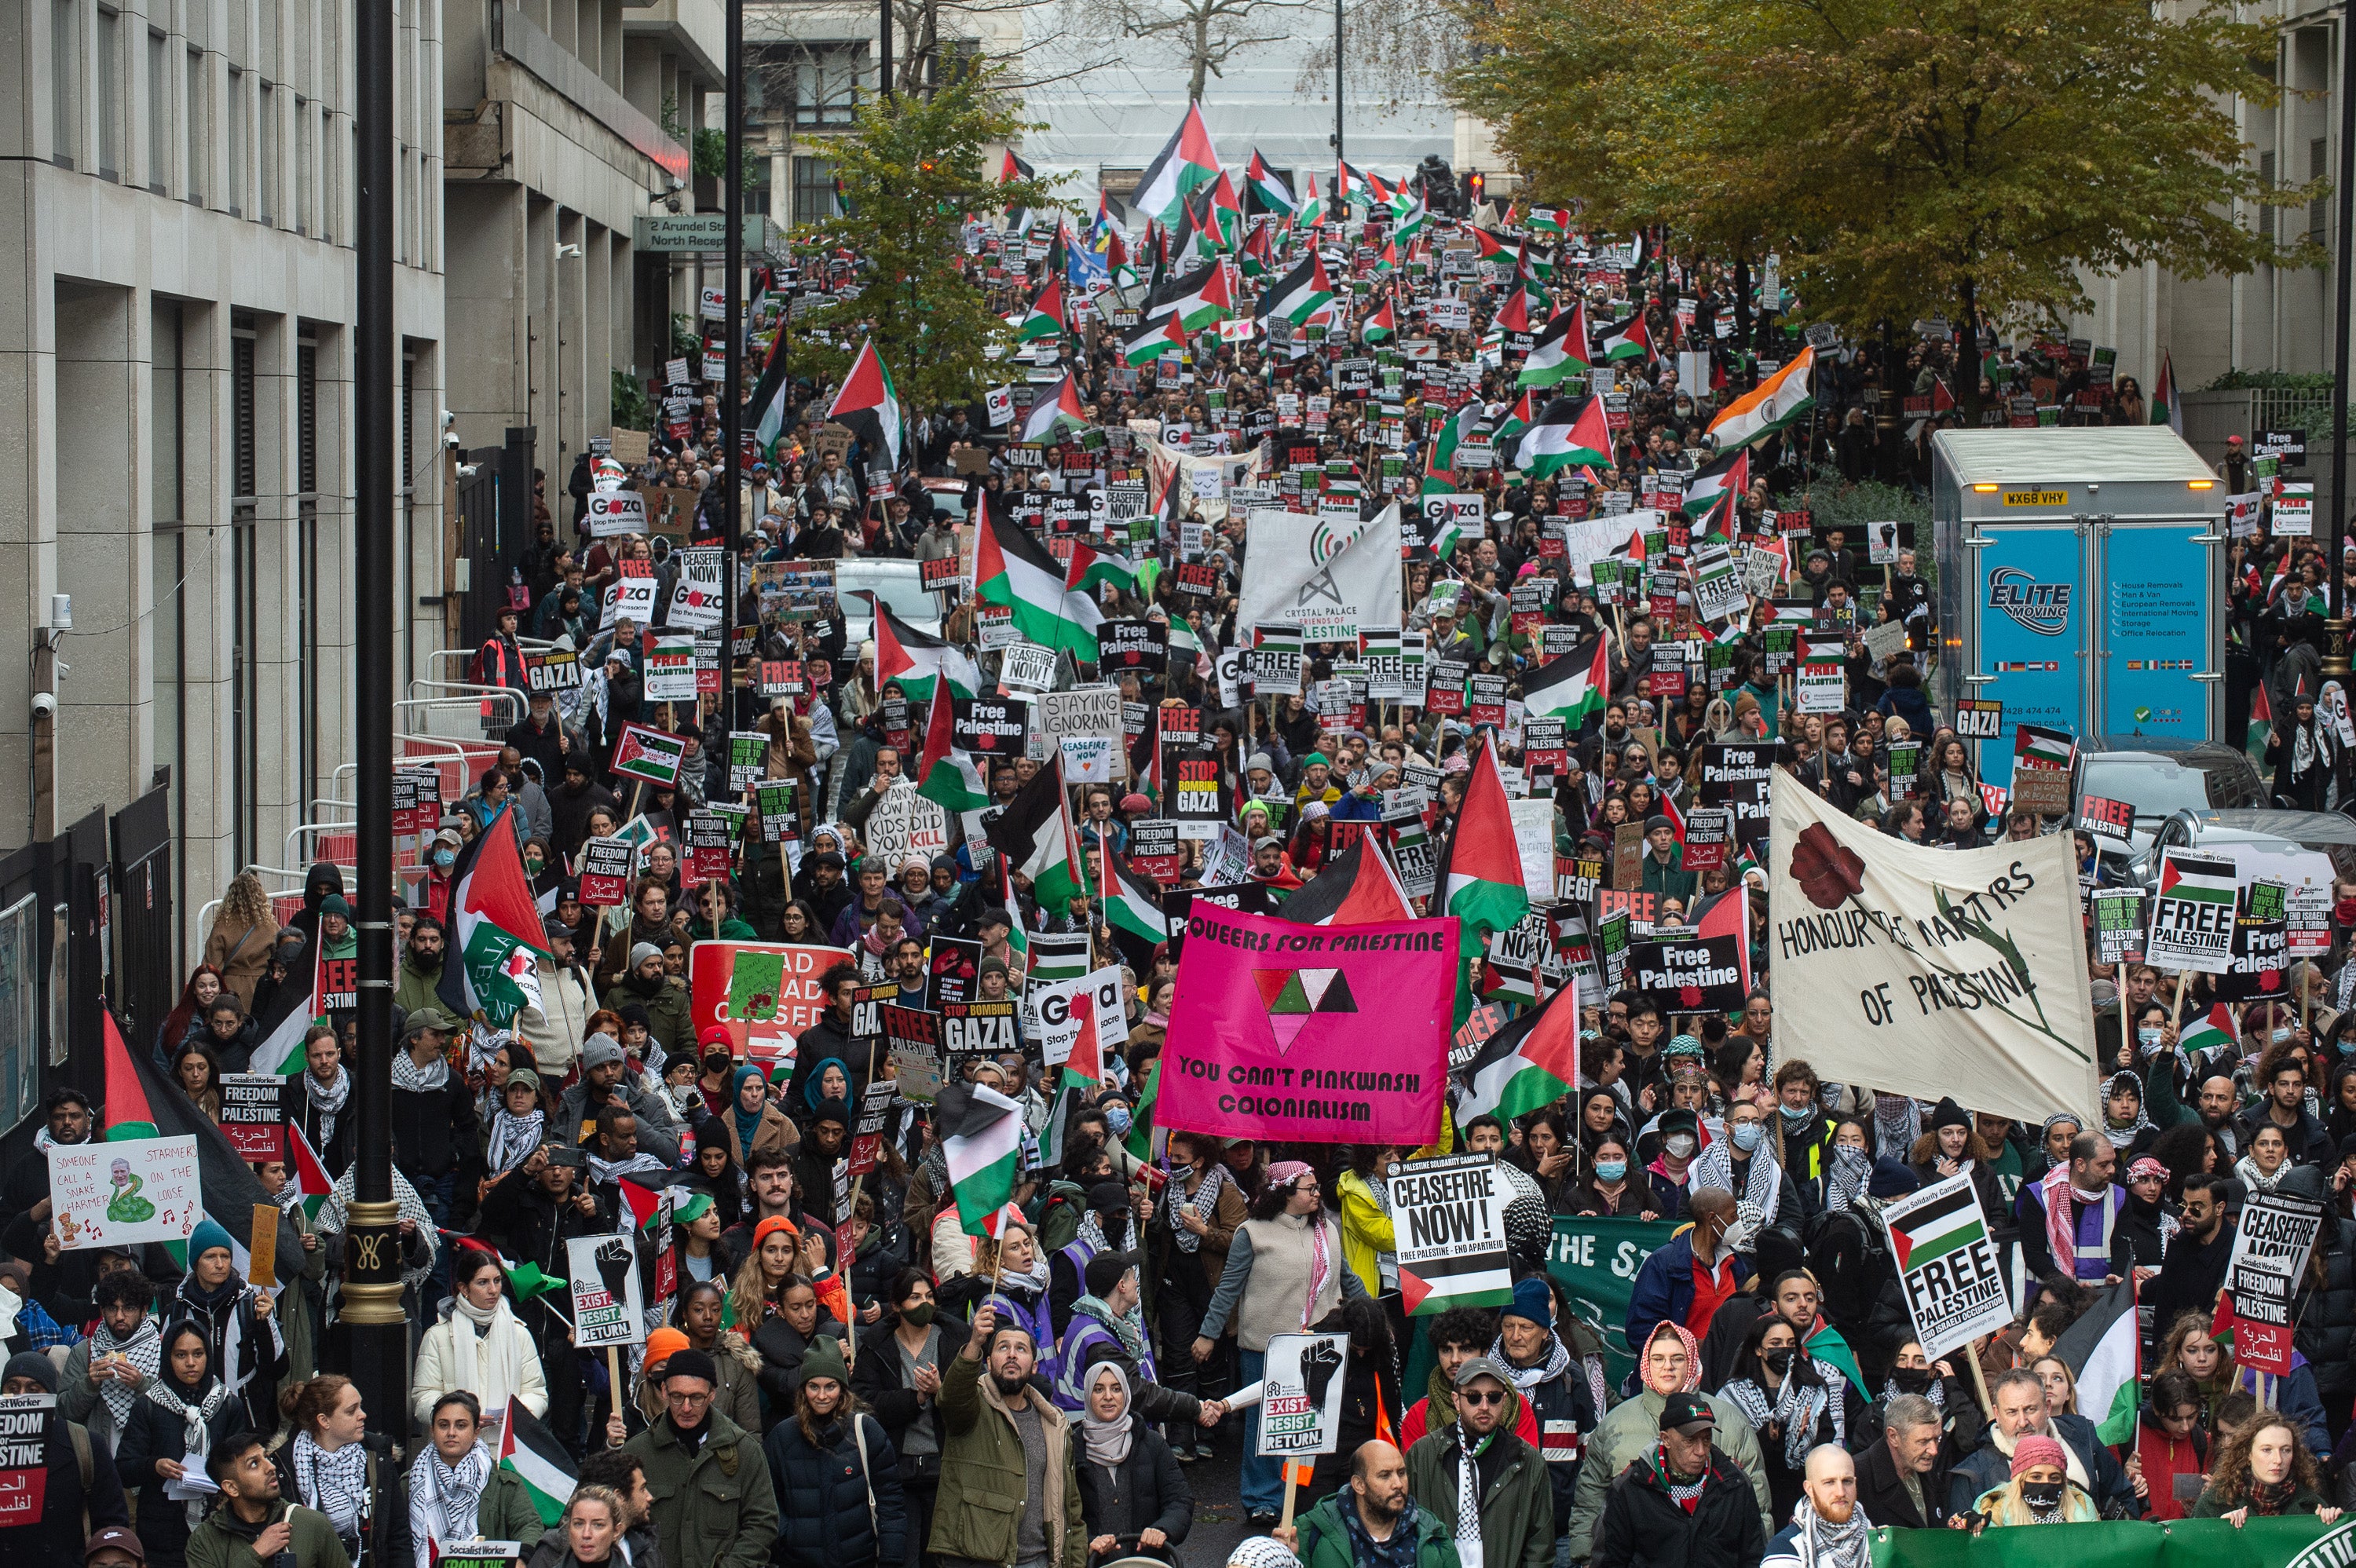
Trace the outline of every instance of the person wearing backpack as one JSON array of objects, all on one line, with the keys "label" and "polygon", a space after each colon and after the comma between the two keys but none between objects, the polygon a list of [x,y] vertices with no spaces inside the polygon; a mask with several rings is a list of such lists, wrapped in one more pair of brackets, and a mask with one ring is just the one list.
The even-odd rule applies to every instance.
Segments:
[{"label": "person wearing backpack", "polygon": [[[103,1445],[94,1443],[82,1424],[67,1421],[52,1408],[42,1435],[48,1464],[39,1522],[0,1528],[0,1552],[11,1562],[68,1563],[80,1561],[90,1532],[109,1526],[129,1526],[130,1520],[124,1493],[112,1459]],[[56,1394],[59,1384],[57,1366],[45,1353],[27,1351],[11,1356],[0,1371],[0,1395]]]},{"label": "person wearing backpack", "polygon": [[900,1568],[905,1558],[905,1512],[897,1456],[884,1428],[851,1390],[839,1340],[816,1339],[803,1358],[791,1415],[776,1423],[763,1444],[782,1527],[770,1560],[778,1568]]}]

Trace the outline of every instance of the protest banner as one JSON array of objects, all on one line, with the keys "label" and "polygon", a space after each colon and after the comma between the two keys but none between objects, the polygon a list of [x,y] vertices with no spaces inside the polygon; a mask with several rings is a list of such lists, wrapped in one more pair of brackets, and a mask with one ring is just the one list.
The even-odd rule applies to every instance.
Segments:
[{"label": "protest banner", "polygon": [[203,1215],[200,1174],[196,1137],[179,1136],[52,1146],[48,1151],[51,1212],[60,1246],[66,1250],[125,1247],[140,1242],[186,1242]]},{"label": "protest banner", "polygon": [[1028,732],[1027,702],[1016,698],[954,699],[952,709],[952,746],[986,756],[1021,757],[1024,749]]},{"label": "protest banner", "polygon": [[220,1076],[222,1102],[219,1121],[222,1130],[241,1158],[255,1162],[285,1159],[284,1093],[291,1080],[277,1073],[224,1073]]},{"label": "protest banner", "polygon": [[2096,839],[2098,848],[2107,845],[2125,849],[2131,840],[2134,824],[2134,809],[2131,803],[2086,795],[2079,799],[2076,827]]},{"label": "protest banner", "polygon": [[[709,806],[690,809],[683,827],[682,842],[685,852],[681,873],[684,884],[692,887],[713,881],[724,881],[730,878],[738,824],[734,816]],[[712,934],[708,923],[705,935]]]},{"label": "protest banner", "polygon": [[1269,508],[1248,514],[1246,552],[1255,570],[1245,574],[1236,624],[1256,626],[1280,623],[1297,627],[1308,642],[1355,640],[1361,625],[1402,627],[1399,511],[1395,503],[1372,520],[1357,522]]},{"label": "protest banner", "polygon": [[905,773],[878,799],[867,825],[868,850],[888,867],[895,869],[911,857],[927,861],[948,851],[948,818],[944,807],[919,794]]},{"label": "protest banner", "polygon": [[2309,1255],[2320,1232],[2324,1213],[2323,1205],[2297,1195],[2277,1192],[2251,1192],[2239,1217],[2227,1260],[2228,1268],[2249,1258],[2262,1258],[2280,1263],[2292,1279],[2304,1279]]},{"label": "protest banner", "polygon": [[643,1300],[636,1248],[626,1235],[577,1236],[567,1240],[567,1269],[573,1315],[572,1345],[584,1349],[637,1343],[645,1335]]},{"label": "protest banner", "polygon": [[1697,872],[1726,867],[1734,836],[1734,814],[1730,807],[1697,806],[1687,815],[1687,830],[1680,864],[1682,869]]},{"label": "protest banner", "polygon": [[1197,898],[1187,911],[1179,987],[1163,1056],[1157,1123],[1230,1137],[1422,1145],[1437,1136],[1456,984],[1457,923],[1452,918],[1315,928],[1216,909]]},{"label": "protest banner", "polygon": [[1960,699],[1954,706],[1953,727],[1960,739],[1997,740],[2002,734],[2003,703],[1997,699]]},{"label": "protest banner", "polygon": [[1081,1024],[1074,1006],[1075,996],[1085,991],[1091,996],[1100,1047],[1108,1050],[1128,1041],[1129,1034],[1119,967],[1110,965],[1069,979],[1033,980],[1025,988],[1023,1016],[1030,1033],[1025,1044],[1036,1046],[1047,1069],[1060,1068],[1069,1057]]},{"label": "protest banner", "polygon": [[616,742],[610,763],[612,771],[625,777],[665,787],[676,787],[685,745],[679,736],[634,723],[626,723]]},{"label": "protest banner", "polygon": [[1746,848],[1755,847],[1767,834],[1772,816],[1770,784],[1776,763],[1788,759],[1790,752],[1778,741],[1706,745],[1699,750],[1697,799],[1699,805],[1728,807],[1734,812],[1737,840]]},{"label": "protest banner", "polygon": [[1388,1165],[1388,1196],[1395,1229],[1401,1304],[1409,1316],[1431,1316],[1454,1307],[1497,1306],[1511,1300],[1514,1283],[1505,1222],[1509,1194],[1492,1155],[1471,1153]]},{"label": "protest banner", "polygon": [[1056,655],[1054,649],[1027,642],[1016,642],[1001,651],[999,680],[1001,690],[1035,694],[1048,691],[1055,682]]},{"label": "protest banner", "polygon": [[937,1013],[947,1004],[970,1001],[977,996],[982,945],[979,940],[935,936],[930,941],[927,960],[927,1005]]},{"label": "protest banner", "polygon": [[939,1004],[943,1046],[949,1062],[956,1064],[959,1059],[1021,1051],[1016,1027],[1017,1004],[1010,999],[977,999],[969,1001],[949,1001]]},{"label": "protest banner", "polygon": [[1162,818],[1145,818],[1130,822],[1128,859],[1132,869],[1162,884],[1175,883],[1185,866],[1186,853],[1177,823]]},{"label": "protest banner", "polygon": [[[2289,958],[2286,924],[2277,914],[2274,919],[2244,915],[2234,919],[2230,968],[2216,977],[2214,995],[2219,1002],[2239,1002],[2288,997]],[[2280,889],[2274,889],[2273,908],[2281,909]],[[2260,890],[2255,886],[2244,891],[2254,893]]]},{"label": "protest banner", "polygon": [[553,694],[579,688],[583,684],[583,669],[577,655],[571,649],[559,647],[538,653],[528,653],[525,656],[527,681],[530,692]]},{"label": "protest banner", "polygon": [[584,843],[579,863],[578,890],[581,903],[591,908],[616,908],[626,902],[636,848],[631,840],[619,835],[587,838]]},{"label": "protest banner", "polygon": [[[2325,1523],[2310,1513],[2262,1518],[2253,1509],[2243,1528],[2223,1520],[2178,1518],[2165,1523],[2135,1521],[2083,1523],[2069,1527],[2067,1552],[2071,1568],[2335,1568],[2356,1556],[2356,1516]],[[1995,1529],[1977,1536],[1956,1531],[1876,1526],[1869,1531],[1875,1568],[2049,1568],[2054,1560],[2051,1531]]]},{"label": "protest banner", "polygon": [[1286,1333],[1270,1336],[1265,1354],[1263,1392],[1257,1453],[1262,1456],[1315,1456],[1337,1452],[1349,1336],[1345,1334]]},{"label": "protest banner", "polygon": [[864,1085],[848,1155],[848,1174],[855,1179],[873,1171],[877,1167],[885,1123],[896,1095],[894,1082],[880,1074]]},{"label": "protest banner", "polygon": [[1976,849],[1948,850],[1903,842],[1836,813],[1788,773],[1774,779],[1767,955],[1774,971],[1779,1028],[1809,1042],[1809,1063],[1826,1078],[1935,1099],[1970,1083],[1975,1108],[2040,1124],[2053,1104],[2095,1104],[2093,1020],[2084,1000],[2090,983],[2072,850],[2065,834]]},{"label": "protest banner", "polygon": [[1546,1258],[1546,1270],[1570,1308],[1601,1338],[1607,1383],[1618,1387],[1634,1369],[1635,1349],[1627,1340],[1625,1325],[1636,1278],[1647,1258],[1683,1227],[1681,1222],[1633,1219],[1556,1217]]},{"label": "protest banner", "polygon": [[1041,733],[1049,742],[1059,742],[1066,738],[1100,737],[1119,740],[1123,735],[1120,692],[1117,687],[1091,686],[1043,694],[1036,704]]},{"label": "protest banner", "polygon": [[2144,913],[2145,892],[2140,889],[2098,889],[2089,900],[2093,924],[2097,939],[2096,962],[2108,965],[2136,962],[2144,959],[2147,922]]},{"label": "protest banner", "polygon": [[2152,902],[2151,925],[2146,946],[2146,961],[2164,969],[2223,974],[2232,968],[2234,923],[2238,906],[2238,872],[2233,859],[2175,848],[2164,849],[2160,876]]},{"label": "protest banner", "polygon": [[830,966],[851,959],[850,952],[830,946],[701,940],[692,944],[689,965],[691,1016],[699,1042],[716,1026],[729,1032],[733,1055],[764,1061],[793,1060],[796,1038],[816,1021],[830,1004],[819,980]]},{"label": "protest banner", "polygon": [[511,1568],[521,1561],[525,1549],[520,1541],[472,1540],[448,1541],[436,1535],[433,1540],[433,1561],[435,1568]]},{"label": "protest banner", "polygon": [[1885,1205],[1881,1214],[1918,1340],[1927,1355],[1934,1359],[2008,1325],[2013,1317],[2003,1263],[1990,1234],[1969,1174],[1958,1174]]},{"label": "protest banner", "polygon": [[38,1529],[42,1525],[48,1472],[48,1439],[54,1424],[62,1437],[62,1424],[54,1423],[57,1401],[52,1393],[0,1396],[0,1528]]},{"label": "protest banner", "polygon": [[586,517],[592,537],[604,538],[648,531],[645,496],[636,490],[594,490],[585,498]]},{"label": "protest banner", "polygon": [[1669,997],[1678,1010],[1740,1010],[1749,991],[1743,952],[1748,933],[1729,930],[1716,933],[1689,933],[1678,938],[1636,943],[1630,946],[1623,983],[1630,987]]},{"label": "protest banner", "polygon": [[2281,1259],[2251,1255],[2228,1264],[2216,1311],[2217,1332],[2233,1334],[2234,1364],[2278,1377],[2289,1377],[2294,1368],[2294,1326],[2292,1307],[2297,1280]]}]

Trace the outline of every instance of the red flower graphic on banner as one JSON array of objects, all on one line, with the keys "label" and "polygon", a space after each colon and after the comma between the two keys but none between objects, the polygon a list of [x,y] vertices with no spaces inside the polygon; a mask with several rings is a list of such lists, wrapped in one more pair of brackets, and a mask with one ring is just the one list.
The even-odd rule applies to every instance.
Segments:
[{"label": "red flower graphic on banner", "polygon": [[1823,910],[1836,910],[1862,891],[1863,859],[1855,852],[1840,845],[1827,827],[1815,822],[1797,834],[1789,869],[1812,904]]}]

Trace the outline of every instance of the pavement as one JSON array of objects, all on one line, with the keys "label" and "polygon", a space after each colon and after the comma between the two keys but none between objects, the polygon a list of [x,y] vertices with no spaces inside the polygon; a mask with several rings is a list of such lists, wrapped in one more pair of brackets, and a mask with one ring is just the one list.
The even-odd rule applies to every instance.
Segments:
[{"label": "pavement", "polygon": [[1189,1535],[1174,1553],[1183,1568],[1223,1568],[1237,1543],[1257,1532],[1248,1526],[1239,1494],[1241,1421],[1231,1415],[1217,1430],[1218,1454],[1212,1459],[1199,1459],[1182,1467],[1194,1498],[1194,1522]]}]

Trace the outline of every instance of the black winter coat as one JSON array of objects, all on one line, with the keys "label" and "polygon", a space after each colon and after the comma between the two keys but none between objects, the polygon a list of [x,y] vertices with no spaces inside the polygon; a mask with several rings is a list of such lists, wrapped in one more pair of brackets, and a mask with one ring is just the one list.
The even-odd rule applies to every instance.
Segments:
[{"label": "black winter coat", "polygon": [[881,1424],[869,1414],[856,1416],[864,1435],[864,1468],[858,1441],[848,1424],[841,1421],[819,1429],[820,1443],[812,1444],[796,1418],[784,1418],[770,1429],[764,1445],[781,1527],[769,1561],[779,1568],[895,1568],[904,1561],[905,1518],[897,1456]]},{"label": "black winter coat", "polygon": [[86,1537],[83,1516],[87,1511],[91,1533],[109,1525],[126,1526],[130,1523],[126,1502],[114,1461],[103,1443],[83,1431],[82,1442],[91,1452],[91,1484],[85,1491],[79,1454],[68,1423],[52,1411],[47,1435],[48,1466],[39,1523],[0,1528],[0,1552],[9,1563],[43,1563],[54,1568],[80,1561]]},{"label": "black winter coat", "polygon": [[1633,1464],[1610,1484],[1589,1568],[1756,1568],[1767,1546],[1755,1494],[1740,1466],[1713,1445],[1702,1493],[1690,1515],[1669,1495],[1649,1457]]},{"label": "black winter coat", "polygon": [[481,1152],[475,1100],[462,1078],[452,1072],[441,1088],[419,1093],[395,1088],[391,1097],[393,1147],[396,1165],[417,1186],[457,1171],[463,1164],[480,1159]]},{"label": "black winter coat", "polygon": [[[914,1389],[905,1386],[905,1356],[890,1320],[873,1326],[860,1336],[851,1386],[884,1426],[900,1457],[899,1471],[904,1483],[922,1481],[937,1485],[940,1473],[939,1455],[947,1438],[939,1424],[937,1401],[923,1402]],[[941,1314],[935,1324],[940,1330],[937,1365],[946,1363],[962,1346],[967,1328],[954,1315]],[[921,1463],[905,1454],[906,1432],[919,1421],[927,1423],[934,1437],[934,1455]]]},{"label": "black winter coat", "polygon": [[[165,1497],[166,1477],[156,1469],[157,1460],[180,1461],[188,1451],[183,1420],[153,1400],[144,1396],[134,1399],[114,1462],[124,1488],[141,1493],[137,1531],[146,1552],[147,1568],[181,1568],[190,1531],[186,1505]],[[228,1399],[207,1424],[210,1445],[218,1445],[244,1426],[247,1418],[241,1403]],[[209,1374],[206,1387],[215,1386],[217,1380]],[[189,1403],[201,1403],[201,1394]]]},{"label": "black winter coat", "polygon": [[1120,1466],[1109,1469],[1090,1460],[1076,1432],[1074,1457],[1079,1482],[1084,1521],[1090,1540],[1101,1535],[1130,1536],[1150,1528],[1161,1530],[1173,1545],[1184,1541],[1190,1530],[1194,1508],[1190,1488],[1167,1443],[1143,1420],[1132,1415],[1130,1451]]},{"label": "black winter coat", "polygon": [[[752,1348],[759,1353],[763,1363],[757,1377],[771,1420],[783,1422],[791,1409],[800,1379],[800,1366],[810,1343],[780,1315],[770,1311],[751,1338]],[[821,1310],[816,1335],[841,1338],[841,1327]]]},{"label": "black winter coat", "polygon": [[2295,1306],[2295,1348],[2306,1358],[2316,1381],[2318,1392],[2328,1410],[2346,1404],[2351,1388],[2356,1386],[2356,1366],[2351,1366],[2351,1351],[2356,1351],[2356,1222],[2334,1216],[2319,1237],[2317,1254],[2322,1261],[2323,1281],[2320,1289],[2303,1288]]}]

